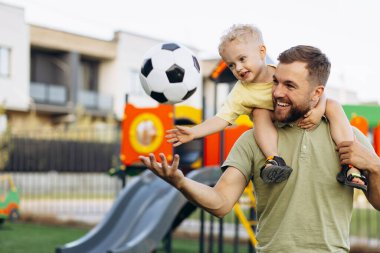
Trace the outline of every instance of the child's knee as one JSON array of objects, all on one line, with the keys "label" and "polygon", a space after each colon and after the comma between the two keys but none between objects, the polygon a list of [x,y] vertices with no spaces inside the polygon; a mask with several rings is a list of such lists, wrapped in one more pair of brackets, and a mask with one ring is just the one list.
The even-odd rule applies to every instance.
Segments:
[{"label": "child's knee", "polygon": [[254,118],[256,117],[260,117],[260,118],[264,117],[269,118],[267,117],[271,118],[271,111],[266,109],[256,108],[254,108],[252,114]]}]

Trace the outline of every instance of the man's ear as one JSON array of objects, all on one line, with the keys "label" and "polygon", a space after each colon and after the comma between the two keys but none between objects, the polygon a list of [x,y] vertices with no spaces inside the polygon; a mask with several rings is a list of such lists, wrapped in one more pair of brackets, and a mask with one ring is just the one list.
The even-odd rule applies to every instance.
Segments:
[{"label": "man's ear", "polygon": [[320,85],[316,87],[313,92],[312,97],[313,98],[311,98],[313,102],[318,102],[320,98],[323,94],[324,93],[324,89],[325,87],[321,85]]}]

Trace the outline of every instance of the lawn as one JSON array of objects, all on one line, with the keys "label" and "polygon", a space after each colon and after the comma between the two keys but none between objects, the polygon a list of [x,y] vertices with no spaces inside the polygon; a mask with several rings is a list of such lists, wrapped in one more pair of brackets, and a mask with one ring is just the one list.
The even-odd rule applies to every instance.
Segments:
[{"label": "lawn", "polygon": [[[199,245],[199,241],[194,239],[175,239],[172,243],[172,253],[195,253],[199,252],[200,247]],[[246,243],[243,245],[240,244],[236,247],[238,247],[235,252],[233,246],[231,243],[224,243],[223,246],[223,253],[244,252],[248,252],[248,246]],[[204,247],[204,252],[219,252],[218,249],[218,242],[216,237],[213,244],[212,245],[213,249],[210,249],[210,244],[207,243],[209,242],[205,242]],[[157,253],[166,253],[166,252],[162,245],[156,252]]]},{"label": "lawn", "polygon": [[380,212],[377,211],[373,209],[354,209],[353,213],[352,218],[350,233],[351,236],[355,236],[367,238],[378,239],[380,238]]},{"label": "lawn", "polygon": [[0,253],[53,253],[58,245],[62,245],[81,237],[88,231],[88,228],[63,227],[61,226],[42,225],[29,223],[11,223],[7,222],[0,227]]},{"label": "lawn", "polygon": [[[21,222],[11,223],[7,222],[0,227],[0,253],[54,253],[56,247],[80,238],[88,232],[90,228],[82,225],[45,225],[28,222]],[[380,216],[378,211],[366,209],[354,209],[353,218],[351,226],[351,235],[366,238],[380,238]],[[172,242],[172,253],[193,253],[199,251],[199,240],[190,238],[182,239],[175,238]],[[223,246],[223,253],[234,253],[233,245],[226,243]],[[238,252],[247,252],[247,246],[240,244]],[[215,238],[213,246],[214,252],[218,252],[217,238]],[[205,252],[209,252],[210,245],[205,241]],[[155,252],[160,253],[164,253],[165,251],[162,246]],[[198,216],[197,212],[192,215]]]},{"label": "lawn", "polygon": [[[72,228],[65,226],[55,226],[16,222],[18,223],[5,223],[0,229],[0,253],[54,253],[57,246],[70,242],[79,238],[88,232],[89,228]],[[175,239],[172,243],[172,253],[194,253],[199,251],[199,242],[195,239]],[[223,253],[234,253],[232,244],[225,244],[223,247]],[[217,238],[215,238],[213,246],[214,250],[213,252],[218,252]],[[238,249],[247,252],[247,245],[240,245]],[[155,252],[160,253],[166,253],[162,246]],[[209,248],[209,244],[205,241],[205,249],[207,253]]]}]

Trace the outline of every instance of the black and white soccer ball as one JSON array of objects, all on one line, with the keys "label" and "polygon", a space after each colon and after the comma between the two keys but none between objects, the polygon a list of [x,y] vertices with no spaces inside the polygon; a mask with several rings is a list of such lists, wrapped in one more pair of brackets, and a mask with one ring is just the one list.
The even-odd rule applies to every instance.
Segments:
[{"label": "black and white soccer ball", "polygon": [[145,92],[159,103],[169,104],[173,104],[181,102],[187,99],[194,94],[201,81],[201,76],[199,62],[192,52],[187,48],[177,43],[162,43],[153,47],[144,55],[144,59],[140,73],[140,81]]}]

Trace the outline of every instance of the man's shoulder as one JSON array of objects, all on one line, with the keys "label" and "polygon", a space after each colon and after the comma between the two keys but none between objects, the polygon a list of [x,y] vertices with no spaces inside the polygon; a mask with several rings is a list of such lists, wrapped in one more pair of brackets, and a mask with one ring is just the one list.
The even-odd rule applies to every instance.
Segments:
[{"label": "man's shoulder", "polygon": [[241,138],[248,139],[246,138],[253,137],[250,139],[254,140],[253,135],[254,131],[252,127],[251,129],[249,129],[242,133],[240,137]]},{"label": "man's shoulder", "polygon": [[257,144],[254,137],[254,132],[253,128],[251,128],[242,133],[238,139],[236,141],[237,143],[242,144],[256,145],[257,147]]}]

